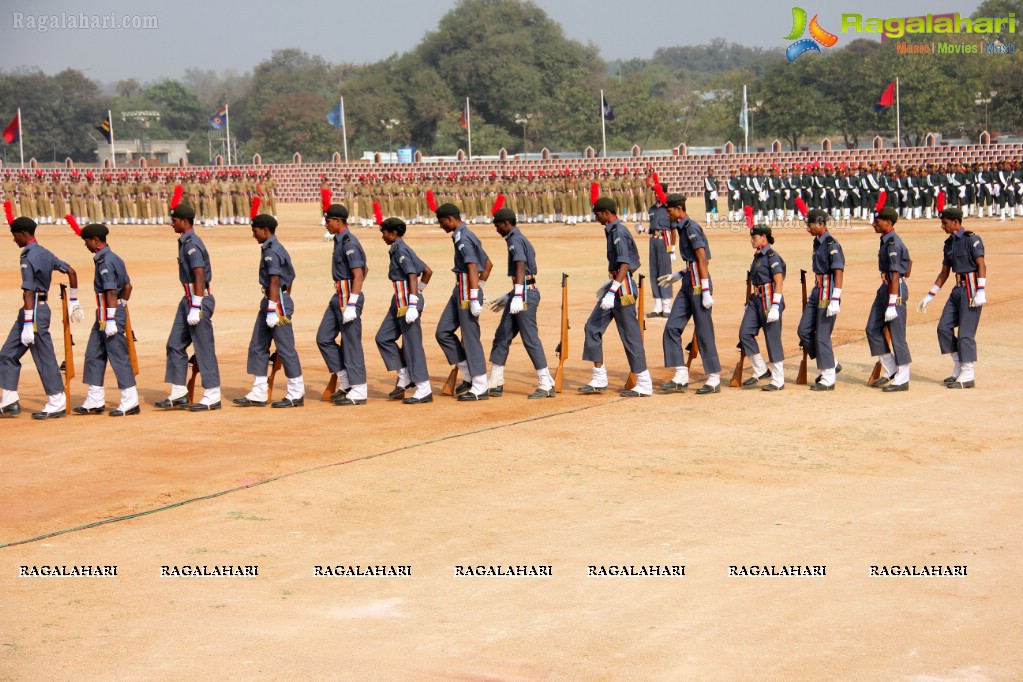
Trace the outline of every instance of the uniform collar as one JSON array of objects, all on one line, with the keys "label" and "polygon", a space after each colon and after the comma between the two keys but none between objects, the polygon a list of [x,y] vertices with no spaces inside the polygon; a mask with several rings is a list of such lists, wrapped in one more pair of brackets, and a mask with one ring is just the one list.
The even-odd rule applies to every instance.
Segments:
[{"label": "uniform collar", "polygon": [[508,235],[503,238],[507,241],[514,236],[520,234],[519,230],[517,226],[514,226],[508,234]]},{"label": "uniform collar", "polygon": [[275,235],[271,235],[271,237],[266,240],[262,245],[261,243],[261,250],[265,250],[269,249],[272,245],[276,243],[276,239]]},{"label": "uniform collar", "polygon": [[965,236],[965,227],[961,227],[951,235],[955,238],[961,238]]},{"label": "uniform collar", "polygon": [[104,256],[110,251],[109,245],[106,245],[101,249],[94,253],[93,256],[94,261],[97,261]]}]

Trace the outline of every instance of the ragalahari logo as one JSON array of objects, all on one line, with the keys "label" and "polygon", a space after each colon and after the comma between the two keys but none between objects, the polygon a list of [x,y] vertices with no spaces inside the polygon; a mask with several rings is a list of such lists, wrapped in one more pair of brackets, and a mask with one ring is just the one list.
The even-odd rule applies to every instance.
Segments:
[{"label": "ragalahari logo", "polygon": [[811,51],[821,53],[820,45],[830,48],[838,42],[838,37],[822,28],[818,23],[819,15],[815,14],[809,23],[808,29],[811,38],[801,38],[807,30],[807,12],[799,7],[792,7],[792,30],[784,39],[789,40],[796,40],[785,50],[789,64],[806,52]]}]

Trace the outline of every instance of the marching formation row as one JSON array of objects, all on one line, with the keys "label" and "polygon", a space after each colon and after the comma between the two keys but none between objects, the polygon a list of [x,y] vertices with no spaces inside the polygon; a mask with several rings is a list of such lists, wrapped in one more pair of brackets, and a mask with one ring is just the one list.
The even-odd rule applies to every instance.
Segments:
[{"label": "marching formation row", "polygon": [[[454,287],[441,312],[434,335],[452,369],[447,389],[465,403],[503,396],[504,370],[511,342],[520,336],[539,380],[529,399],[555,398],[567,352],[567,306],[563,293],[562,338],[557,376],[552,376],[537,329],[538,288],[535,252],[510,208],[498,208],[490,218],[506,244],[510,290],[493,300],[490,308],[502,312],[487,365],[478,320],[486,300],[481,292],[494,267],[477,236],[468,228],[457,205],[448,202],[432,208],[439,226],[452,237]],[[712,314],[711,248],[703,228],[688,215],[683,194],[666,195],[663,186],[655,182],[655,203],[649,208],[650,268],[655,308],[648,316],[667,317],[662,339],[665,367],[673,370],[672,378],[659,385],[661,392],[687,391],[690,365],[698,354],[708,379],[696,394],[719,393],[721,378]],[[168,340],[165,380],[172,388],[157,408],[205,411],[221,409],[220,381],[212,321],[216,303],[211,287],[213,275],[209,253],[194,229],[196,211],[175,191],[169,218],[178,238],[179,278],[183,291]],[[23,355],[30,350],[49,400],[32,418],[49,419],[66,415],[69,372],[63,382],[50,335],[49,290],[53,271],[66,273],[70,286],[64,310],[66,347],[70,350],[67,322],[83,320],[76,271],[35,241],[36,221],[14,215],[6,203],[11,232],[21,251],[23,308],[0,352],[0,416],[15,416],[21,411],[17,389]],[[295,307],[289,293],[296,273],[289,253],[275,236],[278,221],[270,214],[254,214],[250,220],[253,238],[260,244],[259,281],[264,293],[249,345],[247,370],[253,377],[252,390],[232,402],[240,407],[301,407],[306,392],[290,319]],[[593,363],[592,378],[578,392],[597,395],[609,387],[603,355],[603,334],[614,320],[632,372],[623,397],[644,397],[654,393],[636,305],[641,293],[634,277],[640,266],[639,248],[628,228],[619,221],[616,200],[601,195],[590,210],[605,232],[608,278],[585,325],[582,359]],[[324,221],[333,246],[331,266],[334,288],[315,337],[333,380],[325,396],[343,406],[365,405],[368,395],[362,331],[367,254],[348,226],[349,209],[324,197]],[[97,314],[86,349],[84,383],[89,387],[85,402],[69,411],[79,414],[105,413],[104,375],[109,361],[122,396],[111,417],[140,413],[128,305],[132,290],[125,264],[107,245],[108,226],[95,222],[79,230],[73,216],[67,218],[93,256]],[[374,340],[388,370],[397,373],[396,385],[388,397],[411,405],[432,402],[433,395],[426,363],[421,322],[426,288],[435,274],[404,239],[406,224],[401,218],[379,219],[381,237],[388,246],[388,277],[394,293]],[[945,383],[949,388],[972,389],[977,353],[975,335],[985,298],[986,266],[981,238],[962,228],[963,209],[944,206],[944,194],[936,198],[945,241],[939,275],[917,308],[923,312],[951,275],[956,281],[937,327],[940,351],[951,356],[954,370]],[[749,224],[754,257],[748,272],[746,305],[739,331],[740,359],[731,384],[776,391],[784,389],[782,326],[786,264],[774,248],[771,226]],[[893,229],[900,216],[880,193],[872,223],[880,238],[878,265],[881,281],[865,327],[871,353],[879,358],[873,385],[888,392],[909,390],[911,356],[906,340],[909,251]],[[795,199],[812,238],[813,288],[803,307],[797,331],[806,358],[815,360],[819,373],[810,390],[834,391],[838,365],[830,338],[841,304],[845,262],[841,245],[827,230],[829,214]],[[282,367],[287,378],[287,396],[271,402],[273,376]],[[696,328],[687,363],[683,352],[682,333],[691,318]],[[190,394],[198,373],[204,394],[194,403]],[[743,358],[749,357],[753,375],[742,381]],[[765,360],[756,338],[762,331],[768,351]],[[187,382],[190,345],[194,350],[192,378]]]}]

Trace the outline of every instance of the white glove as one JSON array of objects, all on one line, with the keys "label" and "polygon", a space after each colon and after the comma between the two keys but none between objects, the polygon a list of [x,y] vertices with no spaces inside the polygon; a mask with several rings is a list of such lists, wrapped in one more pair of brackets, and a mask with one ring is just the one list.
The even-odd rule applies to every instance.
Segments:
[{"label": "white glove", "polygon": [[960,197],[965,197],[966,195],[966,190],[967,190],[966,186],[960,186],[958,189],[958,193]]},{"label": "white glove", "polygon": [[637,233],[639,234],[643,234],[647,232],[648,230],[641,224],[637,224],[636,229]]},{"label": "white glove", "polygon": [[511,299],[509,308],[510,314],[516,314],[521,313],[524,309],[524,300],[522,295],[514,295]]},{"label": "white glove", "polygon": [[716,201],[718,198],[718,193],[715,189],[715,191],[711,191],[710,196],[711,201]]},{"label": "white glove", "polygon": [[424,282],[420,279],[417,284],[417,289],[420,293],[424,291],[428,284]]},{"label": "white glove", "polygon": [[269,301],[266,316],[266,325],[272,329],[279,325],[280,319],[276,302],[272,301]]},{"label": "white glove", "polygon": [[199,324],[202,314],[201,306],[203,297],[193,295],[191,298],[191,307],[187,316],[186,321],[191,326],[195,326]]},{"label": "white glove", "polygon": [[333,237],[329,231],[327,229],[323,235],[323,241],[327,242],[331,240]]},{"label": "white glove", "polygon": [[106,320],[104,332],[107,337],[112,337],[117,334],[117,330],[116,321],[111,317]]},{"label": "white glove", "polygon": [[674,262],[677,258],[677,252],[676,248],[673,247],[673,248],[670,254],[670,260]]},{"label": "white glove", "polygon": [[673,283],[681,280],[683,275],[681,271],[659,276],[657,280],[659,286],[664,287],[668,286]]},{"label": "white glove", "polygon": [[21,334],[21,343],[26,346],[30,346],[34,344],[35,338],[35,334],[33,324],[33,311],[26,311],[25,316],[24,325]]},{"label": "white glove", "polygon": [[780,309],[778,305],[772,305],[767,315],[766,320],[767,323],[772,323],[777,322],[780,318]]},{"label": "white glove", "polygon": [[71,321],[76,323],[81,322],[84,318],[84,311],[81,306],[78,299],[78,292],[77,288],[69,288],[68,293],[69,291],[69,316]]},{"label": "white glove", "polygon": [[512,295],[507,293],[500,296],[492,302],[491,301],[490,307],[491,311],[496,312],[502,311],[507,304]]},{"label": "white glove", "polygon": [[704,309],[709,309],[713,306],[714,302],[711,294],[709,289],[704,289],[702,293],[702,300],[701,302]]},{"label": "white glove", "polygon": [[342,319],[344,324],[348,324],[354,321],[357,317],[357,311],[356,302],[358,297],[355,295],[351,295],[347,304],[342,313]]},{"label": "white glove", "polygon": [[417,308],[411,305],[410,305],[405,315],[405,319],[406,323],[411,324],[415,322],[419,317],[419,312]]},{"label": "white glove", "polygon": [[974,307],[974,308],[983,306],[986,302],[986,294],[985,289],[978,289],[975,294],[974,298],[970,301],[970,307]]},{"label": "white glove", "polygon": [[605,293],[601,299],[600,304],[600,308],[605,311],[610,310],[614,307],[614,303],[616,294],[610,290]]},{"label": "white glove", "polygon": [[827,309],[826,316],[829,317],[833,317],[839,314],[840,310],[840,300],[832,298],[829,302]]},{"label": "white glove", "polygon": [[738,200],[740,197],[740,191],[736,190],[732,192],[733,201],[734,200]]},{"label": "white glove", "polygon": [[898,316],[898,311],[895,305],[889,305],[886,309],[884,319],[886,323],[895,320]]},{"label": "white glove", "polygon": [[469,309],[471,314],[476,317],[480,316],[482,309],[482,304],[480,300],[480,289],[470,289],[469,304]]},{"label": "white glove", "polygon": [[926,313],[927,307],[934,297],[930,292],[917,304],[917,311],[920,313]]}]

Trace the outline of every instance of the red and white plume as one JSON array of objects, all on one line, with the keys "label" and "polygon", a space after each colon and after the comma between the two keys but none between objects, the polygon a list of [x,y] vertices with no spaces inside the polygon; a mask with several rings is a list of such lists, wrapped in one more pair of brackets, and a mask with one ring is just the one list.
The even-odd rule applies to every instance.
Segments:
[{"label": "red and white plume", "polygon": [[12,224],[14,222],[15,218],[13,211],[13,204],[9,201],[4,201],[4,208],[6,219],[8,224]]},{"label": "red and white plume", "polygon": [[936,205],[937,211],[939,215],[944,210],[946,202],[945,192],[938,192],[936,199]]},{"label": "red and white plume", "polygon": [[659,180],[659,177],[655,171],[651,176],[654,192],[658,202],[661,204],[666,204],[667,198]]},{"label": "red and white plume", "polygon": [[796,197],[794,203],[801,216],[804,218],[808,215],[808,208],[806,204],[801,197]]},{"label": "red and white plume", "polygon": [[261,199],[258,195],[252,198],[250,206],[250,221],[254,219],[259,213],[259,209],[261,204]]},{"label": "red and white plume", "polygon": [[332,194],[330,188],[321,188],[321,205],[322,211],[325,215],[331,204],[332,198]]},{"label": "red and white plume", "polygon": [[426,200],[429,208],[431,212],[435,212],[438,206],[435,196],[432,190],[426,190]]},{"label": "red and white plume", "polygon": [[499,193],[495,200],[493,208],[492,215],[493,215],[504,206],[505,200],[505,196]]},{"label": "red and white plume", "polygon": [[76,235],[81,236],[81,228],[78,223],[76,219],[73,215],[69,214],[65,215],[65,219],[69,225]]},{"label": "red and white plume", "polygon": [[752,206],[746,204],[743,209],[747,226],[751,231],[754,226],[754,211]]},{"label": "red and white plume", "polygon": [[874,211],[876,213],[880,212],[885,206],[887,199],[887,194],[886,190],[881,190],[879,194],[878,199],[875,206]]},{"label": "red and white plume", "polygon": [[378,201],[374,201],[372,205],[375,219],[377,225],[382,224],[383,220],[383,216],[381,207]]},{"label": "red and white plume", "polygon": [[591,185],[590,192],[591,206],[596,203],[600,196],[600,184],[594,181]]},{"label": "red and white plume", "polygon": [[169,205],[170,209],[172,210],[176,209],[182,198],[183,194],[183,186],[177,184],[174,188],[172,196]]}]

